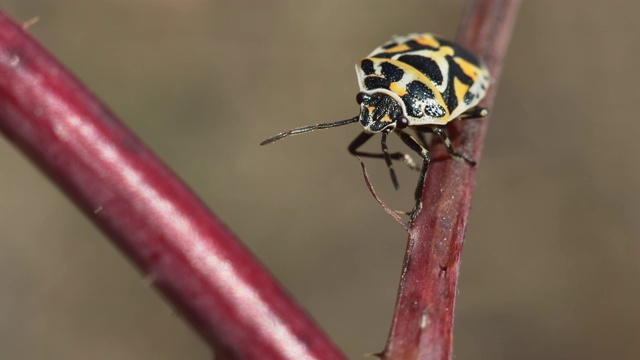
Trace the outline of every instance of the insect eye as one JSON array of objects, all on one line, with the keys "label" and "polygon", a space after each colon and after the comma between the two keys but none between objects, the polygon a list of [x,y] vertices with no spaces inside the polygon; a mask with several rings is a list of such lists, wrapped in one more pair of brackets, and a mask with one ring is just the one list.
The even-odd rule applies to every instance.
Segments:
[{"label": "insect eye", "polygon": [[365,94],[367,93],[359,92],[356,97],[356,100],[358,104],[360,104],[365,100],[369,98],[369,95]]},{"label": "insect eye", "polygon": [[407,128],[409,124],[409,120],[405,117],[400,117],[402,118],[398,119],[397,124],[396,123],[397,128],[402,129]]}]

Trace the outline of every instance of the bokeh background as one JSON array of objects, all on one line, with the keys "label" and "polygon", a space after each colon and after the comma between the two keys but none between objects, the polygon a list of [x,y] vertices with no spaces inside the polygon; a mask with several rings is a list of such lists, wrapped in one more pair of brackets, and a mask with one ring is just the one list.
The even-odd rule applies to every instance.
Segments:
[{"label": "bokeh background", "polygon": [[[429,31],[454,39],[464,1],[190,1],[139,1],[1,0],[0,7],[20,22],[40,15],[40,21],[29,30],[159,154],[245,242],[351,358],[382,350],[390,324],[407,235],[374,201],[365,186],[357,162],[345,149],[360,130],[357,125],[291,138],[268,147],[257,146],[262,139],[289,128],[350,117],[357,113],[354,62],[394,34]],[[639,2],[629,1],[537,1],[524,2],[514,32],[480,164],[463,259],[455,326],[455,359],[640,359],[640,182],[638,93],[640,48]],[[6,141],[0,143],[0,359],[211,359],[206,345],[156,292],[145,284],[140,273],[96,230],[44,176]],[[393,192],[383,163],[370,159],[367,164],[379,194],[394,208],[409,209],[417,173],[400,171],[401,191]],[[404,146],[394,139],[392,149]]]}]

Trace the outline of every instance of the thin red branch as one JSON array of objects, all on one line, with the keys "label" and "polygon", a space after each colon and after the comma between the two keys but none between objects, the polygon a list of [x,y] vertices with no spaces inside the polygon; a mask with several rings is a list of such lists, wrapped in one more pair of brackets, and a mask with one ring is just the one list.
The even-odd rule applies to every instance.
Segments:
[{"label": "thin red branch", "polygon": [[[409,230],[409,238],[401,278],[397,303],[390,333],[382,358],[387,360],[410,359],[445,360],[452,358],[454,306],[459,273],[460,261],[476,169],[463,162],[449,159],[432,163],[424,189],[422,210]],[[478,0],[470,2],[459,31],[458,42],[478,55],[487,62],[492,76],[492,84],[482,105],[490,109],[495,95],[504,57],[519,5],[520,0]],[[457,150],[479,160],[487,125],[487,119],[453,123],[449,130]],[[432,147],[433,158],[446,157],[446,151],[440,143]]]},{"label": "thin red branch", "polygon": [[28,155],[48,176],[52,178],[91,220],[108,235],[214,348],[227,359],[344,359],[339,351],[296,304],[287,296],[281,287],[235,237],[153,153],[137,138],[99,101],[18,25],[0,12],[0,131]]}]

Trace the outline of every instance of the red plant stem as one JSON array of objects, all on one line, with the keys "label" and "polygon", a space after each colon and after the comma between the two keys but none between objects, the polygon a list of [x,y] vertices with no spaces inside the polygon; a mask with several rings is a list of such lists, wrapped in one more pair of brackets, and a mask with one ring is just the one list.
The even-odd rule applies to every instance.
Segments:
[{"label": "red plant stem", "polygon": [[224,359],[344,359],[343,355],[290,298],[261,265],[221,222],[194,195],[173,173],[100,102],[18,25],[0,12],[0,131],[28,155],[79,207],[100,228],[132,259],[152,283],[160,289],[172,303]]},{"label": "red plant stem", "polygon": [[[441,158],[445,160],[432,162],[424,188],[422,210],[409,230],[409,238],[403,267],[395,312],[389,337],[384,351],[380,356],[386,360],[411,359],[446,360],[452,358],[454,304],[459,273],[460,260],[476,169],[463,162],[448,158],[444,146],[437,144],[431,148],[432,159]],[[482,105],[490,108],[493,102],[506,50],[519,5],[519,0],[478,0],[471,1],[460,27],[458,42],[478,55],[487,62],[493,79],[493,83]],[[456,150],[464,154],[471,154],[473,158],[479,159],[487,125],[487,119],[453,123],[449,130]]]}]

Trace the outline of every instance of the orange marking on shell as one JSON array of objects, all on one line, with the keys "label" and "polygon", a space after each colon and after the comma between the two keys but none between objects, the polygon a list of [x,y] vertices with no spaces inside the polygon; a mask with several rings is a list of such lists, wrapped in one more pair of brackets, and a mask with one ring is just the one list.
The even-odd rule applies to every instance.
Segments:
[{"label": "orange marking on shell", "polygon": [[406,44],[400,44],[388,49],[383,50],[386,52],[390,52],[392,53],[406,51],[410,50],[410,47]]},{"label": "orange marking on shell", "polygon": [[457,78],[455,78],[454,81],[454,88],[457,99],[458,100],[458,104],[463,104],[463,100],[470,86],[463,83]]},{"label": "orange marking on shell", "polygon": [[394,82],[390,84],[389,90],[397,94],[402,97],[408,93],[406,89],[402,86],[397,83],[398,82]]},{"label": "orange marking on shell", "polygon": [[454,56],[455,54],[455,50],[452,48],[448,46],[444,46],[440,48],[439,51],[442,55],[440,56],[447,56],[445,55]]},{"label": "orange marking on shell", "polygon": [[436,48],[440,47],[440,43],[432,36],[430,35],[426,35],[415,39],[416,42],[422,45]]},{"label": "orange marking on shell", "polygon": [[471,78],[474,82],[477,81],[478,71],[479,73],[479,68],[475,65],[474,65],[467,61],[461,58],[457,57],[458,58],[454,58],[454,60],[461,68],[464,73]]}]

